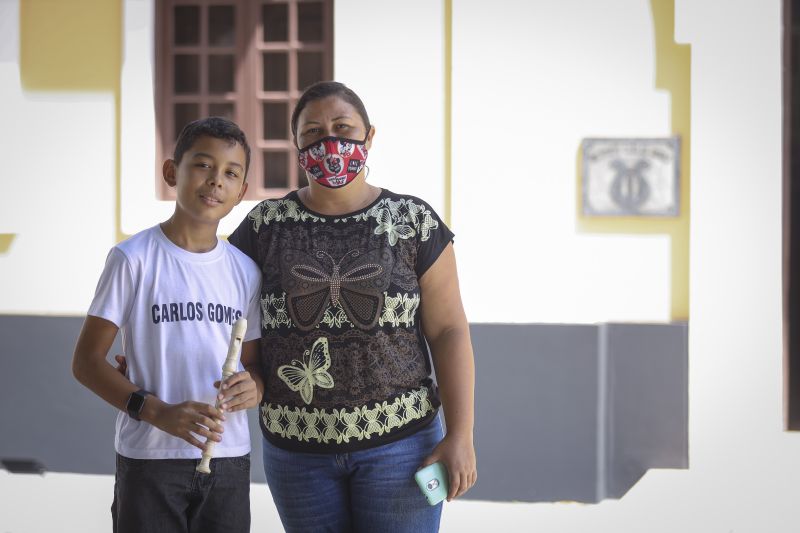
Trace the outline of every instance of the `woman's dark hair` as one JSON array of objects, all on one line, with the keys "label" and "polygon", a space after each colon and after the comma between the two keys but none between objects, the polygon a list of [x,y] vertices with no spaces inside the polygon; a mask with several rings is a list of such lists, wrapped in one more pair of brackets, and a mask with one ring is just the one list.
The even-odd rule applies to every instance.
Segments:
[{"label": "woman's dark hair", "polygon": [[331,81],[322,81],[309,86],[304,92],[298,101],[293,111],[291,118],[291,128],[293,139],[296,144],[297,132],[297,125],[300,113],[307,105],[310,102],[332,96],[340,98],[354,107],[363,121],[368,132],[370,128],[370,123],[366,109],[360,97],[353,91],[345,85],[339,82]]},{"label": "woman's dark hair", "polygon": [[173,155],[174,164],[179,164],[185,152],[192,147],[198,138],[206,136],[228,141],[232,144],[238,143],[243,148],[246,157],[245,178],[249,169],[251,155],[251,151],[245,135],[238,125],[227,119],[220,117],[208,117],[193,121],[185,125],[178,137]]}]

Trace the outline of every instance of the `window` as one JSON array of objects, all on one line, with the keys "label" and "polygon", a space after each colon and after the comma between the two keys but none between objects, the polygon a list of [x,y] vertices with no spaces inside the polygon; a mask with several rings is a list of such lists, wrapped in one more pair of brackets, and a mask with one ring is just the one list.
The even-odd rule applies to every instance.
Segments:
[{"label": "window", "polygon": [[[158,177],[162,160],[172,153],[177,135],[185,124],[202,116],[217,115],[232,119],[245,131],[253,152],[248,180],[250,184],[247,197],[252,199],[281,195],[303,184],[305,178],[294,160],[294,151],[289,124],[292,109],[305,87],[319,80],[333,79],[332,27],[333,0],[165,0],[157,2],[156,25],[156,107]],[[174,193],[159,178],[157,190],[163,199],[174,197]]]}]

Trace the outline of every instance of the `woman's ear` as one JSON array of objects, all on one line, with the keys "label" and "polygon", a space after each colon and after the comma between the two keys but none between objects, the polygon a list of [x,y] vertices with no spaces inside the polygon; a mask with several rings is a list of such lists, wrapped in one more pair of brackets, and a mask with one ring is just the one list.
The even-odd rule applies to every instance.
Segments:
[{"label": "woman's ear", "polygon": [[365,148],[369,151],[371,149],[372,141],[373,138],[376,130],[374,125],[370,125],[370,131],[368,132],[367,137],[365,144]]},{"label": "woman's ear", "polygon": [[174,160],[170,159],[166,159],[162,166],[162,175],[165,182],[171,187],[176,187],[176,180],[177,166]]}]

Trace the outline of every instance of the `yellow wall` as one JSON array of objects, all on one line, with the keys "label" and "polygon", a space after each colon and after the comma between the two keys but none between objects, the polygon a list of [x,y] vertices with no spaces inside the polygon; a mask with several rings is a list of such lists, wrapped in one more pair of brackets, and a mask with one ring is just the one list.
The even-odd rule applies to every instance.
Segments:
[{"label": "yellow wall", "polygon": [[20,4],[20,74],[23,87],[28,90],[114,91],[118,90],[121,59],[122,17],[120,0],[22,0]]},{"label": "yellow wall", "polygon": [[8,234],[2,233],[0,236],[0,253],[6,253],[10,248],[16,234]]}]

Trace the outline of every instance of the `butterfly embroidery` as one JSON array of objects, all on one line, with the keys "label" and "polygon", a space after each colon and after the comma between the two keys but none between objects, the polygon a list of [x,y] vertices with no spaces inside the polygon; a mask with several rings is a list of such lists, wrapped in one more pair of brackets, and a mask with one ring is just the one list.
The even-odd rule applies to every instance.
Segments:
[{"label": "butterfly embroidery", "polygon": [[334,413],[325,413],[323,410],[321,417],[324,425],[323,432],[323,439],[325,442],[332,441],[341,442],[341,439],[338,434],[336,427],[338,419],[337,415]]},{"label": "butterfly embroidery", "polygon": [[362,409],[362,417],[366,423],[366,427],[364,431],[364,435],[368,440],[372,434],[375,433],[382,435],[384,431],[383,425],[378,420],[381,410],[380,405],[376,403],[374,409],[368,409],[366,405]]},{"label": "butterfly embroidery", "polygon": [[395,326],[399,325],[398,315],[396,310],[401,304],[402,300],[402,296],[398,293],[397,297],[385,296],[385,306],[381,317],[378,322],[382,326],[387,324]]},{"label": "butterfly embroidery", "polygon": [[339,410],[340,420],[344,423],[345,428],[341,436],[342,440],[346,443],[348,443],[351,436],[352,437],[362,441],[363,438],[363,431],[358,424],[360,417],[358,410],[354,412],[347,412],[343,409]]},{"label": "butterfly embroidery", "polygon": [[404,323],[408,326],[414,325],[416,313],[420,301],[419,296],[414,296],[408,297],[408,295],[403,295],[403,299],[402,303],[403,307],[403,311],[397,319],[397,323]]},{"label": "butterfly embroidery", "polygon": [[269,403],[261,406],[262,418],[267,425],[267,429],[272,433],[277,433],[284,437],[284,430],[280,419],[281,417],[281,411],[279,410],[269,408]]},{"label": "butterfly embroidery", "polygon": [[421,234],[421,239],[423,242],[428,240],[431,234],[432,230],[438,229],[439,222],[433,218],[429,211],[425,211],[419,230]]},{"label": "butterfly embroidery", "polygon": [[403,418],[398,413],[401,406],[401,401],[398,396],[390,405],[385,400],[383,403],[383,409],[386,416],[385,431],[387,432],[393,428],[398,428],[402,426],[404,422]]},{"label": "butterfly embroidery", "polygon": [[391,207],[390,208],[379,211],[376,218],[378,223],[374,231],[375,235],[387,234],[390,245],[392,246],[396,245],[399,239],[407,239],[415,236],[416,232],[412,227],[401,222],[405,221],[392,216]]},{"label": "butterfly embroidery", "polygon": [[286,251],[282,256],[283,284],[287,294],[288,310],[294,324],[300,329],[306,331],[313,329],[319,324],[328,309],[336,309],[339,305],[353,325],[369,330],[377,323],[383,308],[385,290],[388,286],[393,258],[389,251],[374,250],[365,254],[357,250],[348,251],[338,262],[327,252],[317,250],[313,256],[300,251]]},{"label": "butterfly embroidery", "polygon": [[311,349],[304,352],[303,361],[292,360],[291,365],[281,365],[277,371],[278,375],[292,391],[299,392],[301,397],[306,404],[310,404],[313,398],[314,386],[330,389],[334,387],[334,379],[328,371],[331,364],[327,338],[321,337],[314,342]]},{"label": "butterfly embroidery", "polygon": [[301,438],[301,439],[306,441],[315,440],[318,442],[322,440],[322,435],[319,431],[318,425],[319,415],[317,411],[308,412],[304,411],[302,415],[306,428]]},{"label": "butterfly embroidery", "polygon": [[286,421],[287,423],[284,436],[287,438],[296,437],[301,437],[300,433],[299,420],[300,416],[299,412],[295,411],[291,411],[287,409],[285,413]]}]

